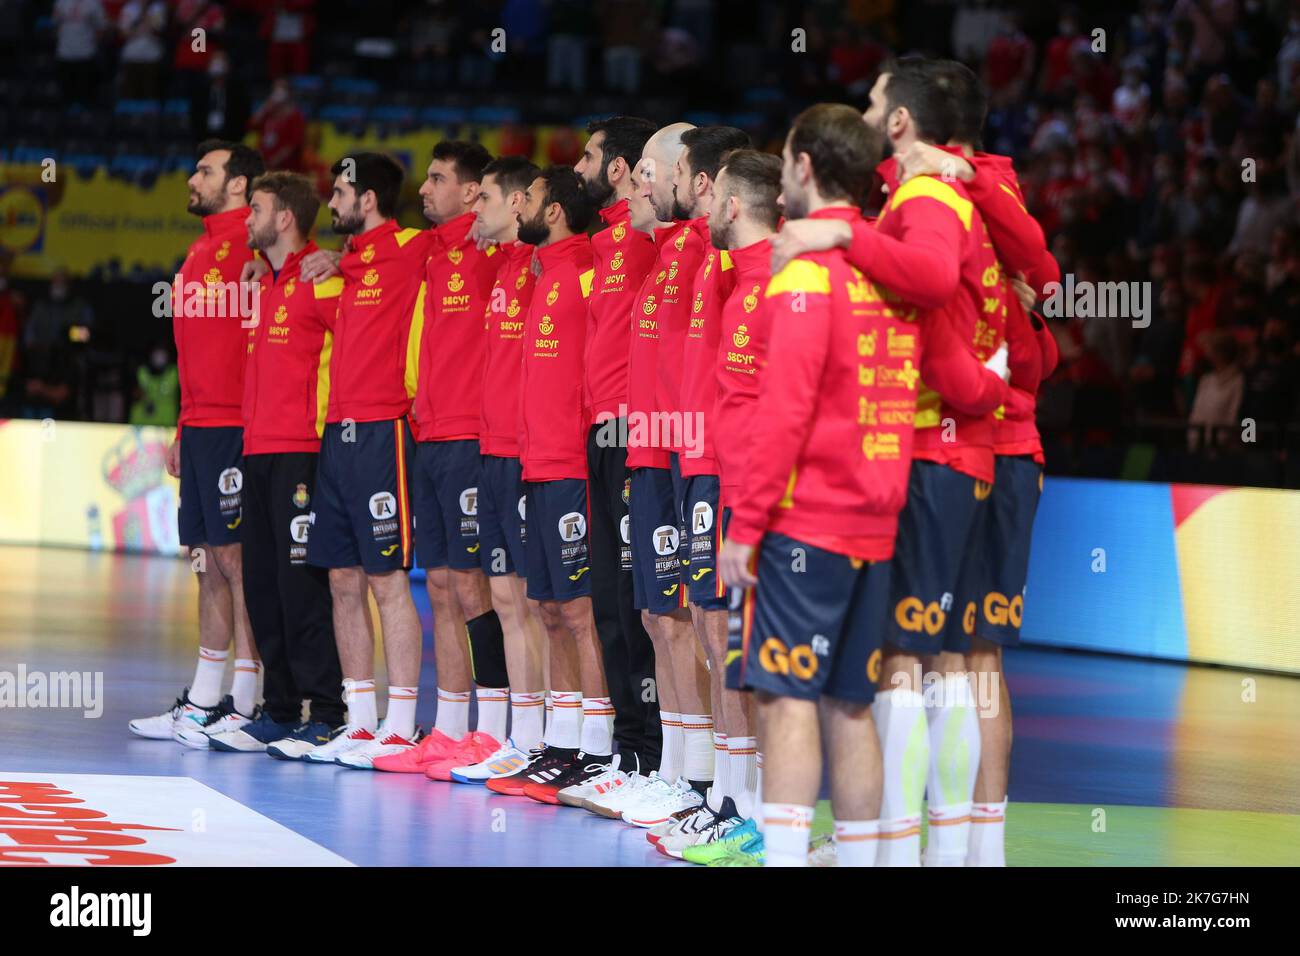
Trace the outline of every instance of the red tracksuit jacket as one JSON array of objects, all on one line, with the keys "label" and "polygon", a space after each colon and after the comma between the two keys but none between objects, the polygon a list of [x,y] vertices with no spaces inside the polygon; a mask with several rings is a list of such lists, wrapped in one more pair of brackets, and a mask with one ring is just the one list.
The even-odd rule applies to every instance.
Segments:
[{"label": "red tracksuit jacket", "polygon": [[497,271],[496,246],[480,252],[468,235],[475,214],[467,212],[435,228],[425,270],[424,320],[419,355],[419,377],[414,406],[417,441],[429,441],[478,438],[482,411],[482,387],[487,338],[482,321]]},{"label": "red tracksuit jacket", "polygon": [[585,357],[584,404],[589,425],[601,416],[616,417],[628,402],[628,365],[632,322],[630,318],[635,298],[657,255],[653,237],[631,227],[627,200],[623,199],[599,211],[607,227],[591,238],[594,276],[589,308]]},{"label": "red tracksuit jacket", "polygon": [[[770,336],[749,437],[755,452],[749,459],[741,494],[734,506],[727,536],[742,544],[757,545],[768,529],[803,542],[855,558],[874,561],[892,558],[898,515],[906,500],[921,347],[917,327],[902,317],[912,310],[889,303],[880,289],[849,263],[841,249],[799,257],[770,279],[763,306],[770,310]],[[841,206],[821,209],[810,217],[860,221],[857,209]]]},{"label": "red tracksuit jacket", "polygon": [[[668,255],[660,259],[661,268],[668,269],[662,284],[662,297],[656,314],[659,324],[660,347],[657,360],[657,377],[655,393],[655,410],[663,415],[681,412],[682,355],[692,313],[693,281],[708,251],[712,249],[707,224],[707,215],[684,222],[681,230],[662,251]],[[674,428],[670,434],[669,451],[681,451]]]},{"label": "red tracksuit jacket", "polygon": [[710,245],[694,278],[690,317],[681,360],[680,406],[684,422],[687,416],[698,417],[703,425],[692,433],[692,438],[700,454],[695,456],[690,448],[681,448],[679,463],[682,476],[717,475],[714,410],[717,396],[716,366],[722,306],[735,288],[736,276],[731,257],[727,251],[716,250]]},{"label": "red tracksuit jacket", "polygon": [[432,232],[426,230],[404,229],[393,219],[351,239],[339,265],[343,280],[330,363],[330,392],[326,422],[383,421],[405,417],[410,411],[418,376],[419,317],[423,314],[423,276]]},{"label": "red tracksuit jacket", "polygon": [[[215,287],[229,282],[237,286],[243,266],[254,256],[247,244],[247,206],[203,217],[203,234],[192,243],[179,273],[181,286],[172,290],[173,321],[181,396],[178,432],[180,426],[238,426],[242,424],[243,376],[248,328],[254,320],[254,315],[241,315],[238,291],[233,297]],[[192,309],[185,288],[195,282],[210,289],[198,315],[185,314]],[[224,318],[215,313],[220,305],[227,309]]]},{"label": "red tracksuit jacket", "polygon": [[582,370],[589,298],[593,277],[590,241],[584,233],[536,249],[542,267],[528,312],[521,367],[519,448],[524,481],[547,481],[568,478],[587,479],[586,425],[582,412]]},{"label": "red tracksuit jacket", "polygon": [[248,331],[243,400],[244,455],[319,451],[330,387],[329,370],[335,323],[344,280],[337,276],[316,284],[299,280],[301,260],[318,249],[311,240],[302,250],[287,257],[277,276],[267,272],[261,279],[259,323]]},{"label": "red tracksuit jacket", "polygon": [[630,315],[628,374],[628,417],[635,416],[645,423],[641,430],[629,421],[627,468],[632,469],[643,467],[669,468],[668,447],[659,441],[658,429],[649,428],[651,417],[655,410],[660,336],[664,313],[662,308],[663,288],[669,273],[668,265],[679,252],[675,248],[685,223],[676,223],[672,226],[655,228],[654,235],[657,254],[636,295]]},{"label": "red tracksuit jacket", "polygon": [[487,346],[482,393],[482,410],[479,438],[481,454],[513,458],[519,457],[518,433],[520,371],[525,324],[535,285],[535,278],[530,267],[535,247],[517,241],[499,246],[497,276],[489,296],[486,312]]},{"label": "red tracksuit jacket", "polygon": [[715,358],[716,402],[712,418],[714,451],[720,477],[722,505],[732,506],[740,491],[752,445],[750,434],[759,387],[759,368],[766,351],[770,310],[763,307],[763,295],[771,276],[771,240],[766,239],[730,252],[735,274],[734,289],[723,305],[720,316],[718,349]]}]

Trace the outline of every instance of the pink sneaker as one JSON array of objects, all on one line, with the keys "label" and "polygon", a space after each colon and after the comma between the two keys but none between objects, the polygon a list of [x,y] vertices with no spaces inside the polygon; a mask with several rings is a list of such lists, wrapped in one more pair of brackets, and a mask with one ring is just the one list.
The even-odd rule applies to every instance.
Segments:
[{"label": "pink sneaker", "polygon": [[423,773],[433,762],[443,760],[460,743],[434,728],[416,746],[398,753],[375,758],[372,764],[375,770],[399,773]]},{"label": "pink sneaker", "polygon": [[441,758],[427,765],[425,772],[427,777],[432,780],[451,782],[453,769],[478,763],[495,753],[500,748],[501,744],[488,734],[476,731],[468,734]]}]

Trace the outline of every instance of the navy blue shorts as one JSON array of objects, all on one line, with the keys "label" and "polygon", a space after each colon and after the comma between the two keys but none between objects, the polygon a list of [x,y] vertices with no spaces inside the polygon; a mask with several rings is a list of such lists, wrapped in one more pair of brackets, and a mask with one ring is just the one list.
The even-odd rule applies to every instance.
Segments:
[{"label": "navy blue shorts", "polygon": [[465,440],[418,442],[412,485],[416,534],[416,556],[420,567],[427,569],[446,567],[457,569],[478,569],[480,565],[478,527],[478,500],[482,458],[477,440]]},{"label": "navy blue shorts", "polygon": [[926,461],[912,461],[907,500],[900,514],[892,568],[885,643],[914,654],[929,655],[944,650],[962,651],[966,639],[955,597],[977,526],[980,510],[989,494],[989,485],[942,465]]},{"label": "navy blue shorts", "polygon": [[[821,549],[778,533],[767,532],[759,548],[756,569],[757,585],[745,593],[741,686],[785,697],[814,701],[823,695],[868,705],[874,698],[880,674],[882,636],[889,592],[889,563],[862,561]],[[801,549],[805,559],[797,564],[791,558],[796,549]]]},{"label": "navy blue shorts", "polygon": [[404,419],[348,423],[327,423],[323,432],[307,549],[307,563],[325,568],[362,567],[367,573],[376,574],[412,567],[413,547],[408,464],[415,453],[415,445],[408,422]]},{"label": "navy blue shorts", "polygon": [[644,467],[635,470],[630,474],[629,532],[633,579],[635,608],[658,614],[668,614],[687,606],[686,595],[681,583],[679,553],[681,531],[675,506],[671,474],[667,469]]},{"label": "navy blue shorts", "polygon": [[964,614],[971,619],[974,634],[984,640],[1004,646],[1013,646],[1019,643],[1033,524],[1042,489],[1042,467],[1030,456],[997,456],[995,482],[986,505],[979,549],[983,555],[979,584]]},{"label": "navy blue shorts", "polygon": [[188,548],[202,545],[221,546],[240,543],[239,526],[242,519],[242,465],[243,431],[242,427],[207,427],[186,425],[181,427],[180,468],[180,495],[178,513],[179,543]]},{"label": "navy blue shorts", "polygon": [[722,541],[722,529],[719,512],[720,480],[716,475],[701,475],[685,478],[682,508],[684,531],[680,554],[682,584],[688,589],[690,603],[708,611],[726,610],[728,606],[727,590],[716,572],[717,555]]},{"label": "navy blue shorts", "polygon": [[[744,652],[743,635],[744,611],[746,589],[732,587],[727,589],[728,631],[728,648],[724,663],[724,681],[727,689],[738,691],[746,690],[741,680],[742,668],[741,662]],[[721,516],[721,539],[725,540],[732,512],[730,507],[723,506]]]},{"label": "navy blue shorts", "polygon": [[525,578],[527,567],[523,531],[526,508],[520,459],[486,455],[481,458],[481,473],[478,489],[478,524],[479,554],[482,570],[491,577],[514,573]]},{"label": "navy blue shorts", "polygon": [[540,601],[567,601],[591,595],[589,552],[589,507],[587,481],[568,478],[544,482],[524,482],[528,532],[526,544],[527,598]]}]

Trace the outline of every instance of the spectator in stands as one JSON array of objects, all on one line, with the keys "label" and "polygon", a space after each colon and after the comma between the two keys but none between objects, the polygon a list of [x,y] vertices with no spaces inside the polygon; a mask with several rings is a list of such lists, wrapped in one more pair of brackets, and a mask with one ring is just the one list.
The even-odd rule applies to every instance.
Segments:
[{"label": "spectator in stands", "polygon": [[211,56],[221,48],[226,22],[225,12],[221,4],[204,0],[178,0],[175,7],[175,21],[176,39],[173,62],[175,86],[179,95],[188,100],[206,80]]},{"label": "spectator in stands", "polygon": [[163,35],[167,18],[166,5],[160,0],[129,0],[122,8],[117,24],[122,43],[120,55],[121,73],[121,96],[127,99],[158,99],[162,78],[161,72],[164,55]]},{"label": "spectator in stands", "polygon": [[212,138],[238,142],[242,140],[248,126],[250,99],[242,80],[230,75],[227,55],[222,51],[218,51],[210,57],[207,83],[201,85],[191,101],[191,132],[196,141]]},{"label": "spectator in stands", "polygon": [[280,78],[273,82],[270,94],[265,102],[250,121],[250,128],[259,134],[259,150],[262,154],[268,169],[301,172],[305,168],[303,155],[306,124],[305,118],[293,100],[288,79]]},{"label": "spectator in stands", "polygon": [[653,7],[647,0],[607,0],[597,9],[603,32],[604,79],[607,91],[637,94],[641,84],[641,67],[644,45],[658,35],[658,26]]},{"label": "spectator in stands", "polygon": [[458,22],[451,0],[425,0],[424,4],[413,15],[409,25],[409,31],[415,83],[422,90],[449,88],[452,82],[452,53]]},{"label": "spectator in stands", "polygon": [[310,65],[310,38],[315,26],[314,12],[317,0],[271,0],[265,11],[262,28],[263,36],[268,40],[268,68],[271,78],[308,73]]},{"label": "spectator in stands", "polygon": [[1190,450],[1195,451],[1204,446],[1220,444],[1228,433],[1227,429],[1240,427],[1239,415],[1243,399],[1245,378],[1239,363],[1240,346],[1228,330],[1216,330],[1209,336],[1208,353],[1212,367],[1199,380],[1189,416],[1188,442]]},{"label": "spectator in stands", "polygon": [[584,93],[587,87],[587,62],[592,29],[591,5],[583,0],[553,0],[550,9],[550,20],[547,56],[547,82],[550,89]]},{"label": "spectator in stands", "polygon": [[129,423],[138,426],[150,425],[169,428],[175,425],[178,417],[179,391],[179,379],[177,366],[168,348],[158,343],[151,352],[149,362],[138,368],[133,400],[129,414]]},{"label": "spectator in stands", "polygon": [[99,83],[99,44],[101,36],[109,26],[101,0],[56,0],[53,12],[57,33],[56,52],[61,90],[70,102],[86,105],[97,98]]},{"label": "spectator in stands", "polygon": [[1029,86],[1035,67],[1035,50],[1033,42],[1022,32],[1019,13],[1003,13],[998,32],[990,42],[983,72],[991,109],[1001,109],[1022,99]]},{"label": "spectator in stands", "polygon": [[75,405],[73,353],[75,345],[89,341],[93,334],[95,319],[93,310],[83,298],[73,295],[67,270],[59,269],[52,274],[47,297],[35,304],[23,330],[23,365],[26,377],[24,417],[67,417]]}]

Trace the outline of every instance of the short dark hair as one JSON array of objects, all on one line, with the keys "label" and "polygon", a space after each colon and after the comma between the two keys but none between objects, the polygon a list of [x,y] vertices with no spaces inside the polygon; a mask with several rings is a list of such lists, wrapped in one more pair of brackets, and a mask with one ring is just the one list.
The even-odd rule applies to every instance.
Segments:
[{"label": "short dark hair", "polygon": [[225,166],[226,181],[239,176],[245,176],[248,184],[266,172],[265,162],[258,151],[244,144],[216,138],[203,140],[196,148],[196,160],[213,151],[224,150],[230,154]]},{"label": "short dark hair", "polygon": [[935,81],[941,91],[952,100],[955,110],[955,126],[951,139],[978,149],[982,148],[982,137],[988,109],[988,99],[983,84],[973,71],[966,65],[957,60],[943,60],[935,64]]},{"label": "short dark hair", "polygon": [[498,184],[504,194],[527,189],[540,173],[540,168],[523,156],[503,156],[491,161],[483,168],[480,181],[490,175],[495,176]]},{"label": "short dark hair", "polygon": [[544,205],[557,202],[564,212],[566,224],[570,231],[576,234],[585,232],[591,220],[594,210],[591,202],[582,186],[580,178],[570,165],[551,165],[540,171],[539,177],[545,182],[547,191]]},{"label": "short dark hair", "polygon": [[491,162],[492,158],[489,152],[480,143],[462,140],[443,140],[436,144],[432,152],[432,159],[453,162],[458,183],[480,182],[486,166]]},{"label": "short dark hair", "polygon": [[607,172],[610,163],[620,156],[631,170],[639,161],[646,142],[658,128],[652,121],[639,117],[619,115],[600,120],[593,120],[587,124],[586,131],[590,137],[600,131],[606,135],[602,145],[602,172]]},{"label": "short dark hair", "polygon": [[790,132],[790,150],[796,158],[801,152],[809,155],[819,191],[825,199],[847,199],[856,204],[860,203],[870,183],[873,172],[883,156],[883,138],[880,132],[864,123],[861,115],[855,108],[841,104],[818,104],[804,110],[795,119]]},{"label": "short dark hair", "polygon": [[920,139],[929,143],[946,144],[953,138],[957,123],[957,106],[948,90],[942,88],[935,63],[920,56],[909,56],[885,61],[879,72],[890,75],[884,91],[889,114],[900,107],[908,110]]},{"label": "short dark hair", "polygon": [[304,238],[310,234],[318,214],[321,203],[310,180],[304,175],[286,171],[272,171],[257,177],[248,188],[249,196],[258,191],[265,192],[273,196],[275,210],[280,211],[287,208],[292,214],[299,232]]},{"label": "short dark hair", "polygon": [[733,188],[747,214],[757,222],[771,229],[776,229],[781,213],[776,201],[781,191],[781,159],[772,154],[753,149],[737,149],[729,152],[723,156],[719,172],[726,171],[728,185]]},{"label": "short dark hair", "polygon": [[395,215],[405,173],[403,167],[392,157],[382,153],[372,152],[357,152],[343,157],[331,167],[331,174],[336,177],[342,175],[351,160],[353,175],[351,181],[358,198],[368,190],[375,193],[377,210],[382,217],[389,219]]},{"label": "short dark hair", "polygon": [[687,150],[687,159],[691,176],[704,172],[710,180],[714,180],[721,165],[723,155],[733,150],[750,148],[752,144],[750,137],[743,130],[729,126],[714,125],[692,127],[681,134],[681,143]]}]

